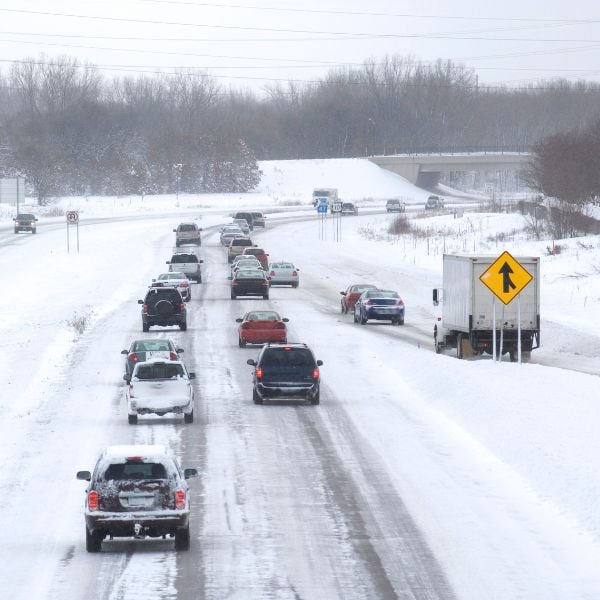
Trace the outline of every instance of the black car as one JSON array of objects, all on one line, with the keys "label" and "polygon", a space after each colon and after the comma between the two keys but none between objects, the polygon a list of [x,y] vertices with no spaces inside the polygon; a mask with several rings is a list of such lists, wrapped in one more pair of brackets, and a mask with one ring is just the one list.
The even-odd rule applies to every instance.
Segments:
[{"label": "black car", "polygon": [[254,228],[254,222],[253,213],[251,212],[237,212],[233,215],[233,219],[245,219],[247,222],[251,232]]},{"label": "black car", "polygon": [[248,295],[255,296],[261,296],[265,299],[269,299],[269,282],[270,278],[263,270],[255,269],[240,269],[228,277],[231,282],[231,299],[235,299],[239,296],[244,296]]},{"label": "black car", "polygon": [[150,327],[154,325],[167,326],[174,325],[178,325],[183,332],[187,329],[187,313],[186,306],[180,293],[176,288],[149,288],[143,300],[138,300],[138,303],[142,305],[142,324],[144,332],[148,332]]},{"label": "black car", "polygon": [[22,231],[31,231],[32,235],[36,233],[37,222],[37,218],[32,214],[28,214],[22,213],[17,215],[14,219],[14,234],[18,233]]},{"label": "black car", "polygon": [[178,356],[185,351],[181,348],[176,347],[172,340],[164,338],[149,338],[145,339],[134,340],[130,345],[129,349],[122,350],[121,354],[125,356],[125,377],[128,384],[130,380],[136,364],[155,358],[162,358],[166,360],[178,361],[182,357]]},{"label": "black car", "polygon": [[320,404],[320,375],[319,368],[324,362],[320,360],[316,360],[312,351],[307,345],[302,343],[286,344],[269,343],[264,346],[256,360],[248,359],[247,364],[255,367],[253,377],[253,400],[255,404],[262,404],[265,399],[272,398],[294,398],[303,399],[314,405]]},{"label": "black car", "polygon": [[77,471],[77,479],[89,482],[86,492],[85,515],[86,537],[86,551],[100,553],[104,537],[132,537],[136,539],[164,537],[169,536],[175,539],[175,550],[188,550],[190,545],[189,518],[190,509],[187,479],[197,475],[197,469],[181,469],[174,457],[162,445],[110,446],[101,455],[93,471]]},{"label": "black car", "polygon": [[354,203],[350,202],[343,202],[341,205],[341,211],[340,211],[342,215],[351,215],[355,216],[358,214],[358,210]]}]

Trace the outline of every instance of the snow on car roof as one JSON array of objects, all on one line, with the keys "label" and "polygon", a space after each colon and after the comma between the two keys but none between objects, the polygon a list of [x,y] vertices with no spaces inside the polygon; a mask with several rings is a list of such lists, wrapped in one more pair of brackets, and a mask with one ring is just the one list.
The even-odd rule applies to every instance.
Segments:
[{"label": "snow on car roof", "polygon": [[138,445],[115,445],[107,447],[103,453],[105,458],[112,458],[121,459],[133,456],[140,456],[146,458],[168,455],[169,453],[164,445],[149,445],[142,444]]}]

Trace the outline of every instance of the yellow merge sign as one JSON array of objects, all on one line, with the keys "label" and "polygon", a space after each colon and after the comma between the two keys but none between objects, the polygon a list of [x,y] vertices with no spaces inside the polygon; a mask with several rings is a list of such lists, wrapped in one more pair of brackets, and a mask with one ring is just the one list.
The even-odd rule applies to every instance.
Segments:
[{"label": "yellow merge sign", "polygon": [[498,298],[507,306],[530,282],[534,278],[509,252],[505,251],[492,263],[480,277],[480,281]]}]

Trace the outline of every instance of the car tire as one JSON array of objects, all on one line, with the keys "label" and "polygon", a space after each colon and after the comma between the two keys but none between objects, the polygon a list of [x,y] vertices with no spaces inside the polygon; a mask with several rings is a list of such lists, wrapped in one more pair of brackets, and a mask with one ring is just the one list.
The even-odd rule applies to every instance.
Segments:
[{"label": "car tire", "polygon": [[231,299],[234,300],[238,297],[237,296],[234,292],[231,292]]},{"label": "car tire", "polygon": [[180,551],[188,551],[190,547],[190,535],[189,526],[185,528],[180,528],[176,529],[175,534],[175,550]]},{"label": "car tire", "polygon": [[360,323],[361,325],[365,325],[367,323],[368,319],[369,318],[364,317],[361,315],[360,319]]},{"label": "car tire", "polygon": [[398,319],[398,325],[399,325],[403,326],[404,324],[404,317],[402,317]]},{"label": "car tire", "polygon": [[136,425],[138,422],[138,416],[136,415],[129,414],[128,417],[128,423],[131,425]]},{"label": "car tire", "polygon": [[295,282],[297,283],[293,283],[292,286],[292,288],[298,288],[299,284],[300,283]]},{"label": "car tire", "polygon": [[353,317],[354,323],[358,323],[358,319],[356,315],[356,313],[355,311]]},{"label": "car tire", "polygon": [[268,300],[269,298],[269,294],[267,293],[268,294],[263,294],[263,299]]},{"label": "car tire", "polygon": [[238,340],[238,344],[240,348],[244,348],[246,346],[246,342],[241,339],[241,337],[239,337]]},{"label": "car tire", "polygon": [[257,405],[259,405],[263,404],[263,400],[257,392],[256,389],[253,389],[253,403]]},{"label": "car tire", "polygon": [[196,278],[197,283],[202,283],[202,277],[201,275]]},{"label": "car tire", "polygon": [[184,413],[184,423],[189,424],[193,423],[194,419],[194,414],[192,409],[192,412],[188,414],[189,413]]},{"label": "car tire", "polygon": [[190,301],[192,297],[191,292],[192,291],[188,291],[187,300],[188,301]]},{"label": "car tire", "polygon": [[36,234],[36,229],[33,229],[32,232],[32,234]]},{"label": "car tire", "polygon": [[180,243],[178,242],[176,242],[176,247],[180,247]]},{"label": "car tire", "polygon": [[319,405],[320,403],[320,390],[310,401],[311,404],[314,405]]},{"label": "car tire", "polygon": [[100,531],[95,531],[90,533],[86,526],[86,551],[90,553],[97,553],[101,551],[101,548],[103,536]]},{"label": "car tire", "polygon": [[180,323],[179,326],[181,331],[187,331],[187,322],[182,322],[184,323]]},{"label": "car tire", "polygon": [[150,326],[149,324],[145,323],[144,322],[142,326],[143,332],[149,332]]}]

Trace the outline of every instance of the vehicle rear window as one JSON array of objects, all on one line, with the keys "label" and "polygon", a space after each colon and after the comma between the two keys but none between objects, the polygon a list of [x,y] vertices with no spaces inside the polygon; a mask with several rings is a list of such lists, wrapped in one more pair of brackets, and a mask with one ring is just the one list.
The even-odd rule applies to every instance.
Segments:
[{"label": "vehicle rear window", "polygon": [[361,292],[361,293],[367,290],[374,289],[375,289],[375,286],[367,285],[354,285],[356,286],[352,286],[351,291],[354,292]]},{"label": "vehicle rear window", "polygon": [[153,288],[149,290],[146,299],[146,303],[155,303],[161,300],[167,300],[171,302],[181,302],[181,295],[178,290],[172,287],[163,287],[161,288]]},{"label": "vehicle rear window", "polygon": [[372,298],[398,298],[399,296],[397,292],[391,291],[372,291],[367,294],[367,297]]},{"label": "vehicle rear window", "polygon": [[254,311],[256,312],[249,313],[246,319],[250,321],[257,320],[264,320],[275,321],[279,320],[279,316],[276,312],[270,311]]},{"label": "vehicle rear window", "polygon": [[294,265],[290,263],[272,263],[271,266],[272,268],[283,269],[294,269]]},{"label": "vehicle rear window", "polygon": [[252,246],[252,240],[248,239],[241,238],[237,238],[232,241],[232,245],[235,246]]},{"label": "vehicle rear window", "polygon": [[183,232],[196,231],[196,226],[193,224],[182,224],[178,226],[178,231]]},{"label": "vehicle rear window", "polygon": [[103,477],[104,481],[119,480],[160,479],[167,479],[167,470],[163,464],[154,462],[129,461],[125,463],[114,463],[109,465],[106,470]]},{"label": "vehicle rear window", "polygon": [[133,351],[170,351],[170,346],[167,340],[142,340],[140,341],[136,341],[133,345]]},{"label": "vehicle rear window", "polygon": [[260,248],[248,248],[244,250],[244,255],[248,255],[257,256],[264,254],[264,250]]},{"label": "vehicle rear window", "polygon": [[196,255],[192,254],[178,254],[173,256],[170,262],[176,264],[183,263],[197,263],[198,259]]},{"label": "vehicle rear window", "polygon": [[236,279],[263,279],[264,275],[262,271],[256,270],[241,270],[236,273]]},{"label": "vehicle rear window", "polygon": [[24,214],[20,214],[16,217],[19,219],[26,220],[34,220],[35,218],[36,217],[32,214],[26,214],[22,213]]},{"label": "vehicle rear window", "polygon": [[139,364],[137,368],[136,373],[137,378],[141,380],[146,380],[169,379],[178,377],[182,377],[184,373],[182,365],[174,363],[160,363]]},{"label": "vehicle rear window", "polygon": [[298,348],[272,348],[265,350],[260,364],[264,366],[314,367],[315,363],[312,354],[308,349]]}]

